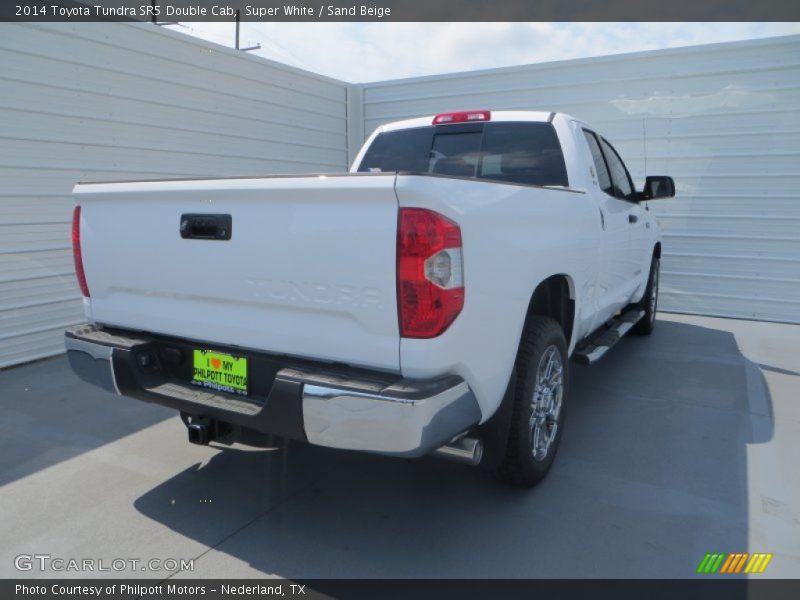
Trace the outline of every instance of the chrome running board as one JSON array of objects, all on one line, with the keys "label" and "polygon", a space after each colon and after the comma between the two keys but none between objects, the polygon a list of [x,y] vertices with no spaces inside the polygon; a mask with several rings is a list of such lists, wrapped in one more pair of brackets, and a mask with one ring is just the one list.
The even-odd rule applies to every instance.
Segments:
[{"label": "chrome running board", "polygon": [[592,365],[605,355],[644,315],[646,311],[639,309],[631,309],[611,320],[581,343],[573,354],[573,358],[578,364]]}]

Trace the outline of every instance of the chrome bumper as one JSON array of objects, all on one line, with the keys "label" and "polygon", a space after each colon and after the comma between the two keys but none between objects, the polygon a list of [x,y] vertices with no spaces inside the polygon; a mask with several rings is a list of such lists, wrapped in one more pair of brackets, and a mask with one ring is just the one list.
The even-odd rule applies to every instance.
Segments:
[{"label": "chrome bumper", "polygon": [[72,369],[81,379],[108,391],[118,394],[121,394],[117,386],[112,361],[113,347],[69,337],[65,337],[65,345],[68,360]]},{"label": "chrome bumper", "polygon": [[302,406],[305,431],[309,442],[317,445],[335,448],[358,450],[401,456],[421,456],[447,443],[455,436],[479,422],[481,415],[476,399],[466,383],[461,379],[447,382],[425,395],[418,394],[414,397],[396,395],[390,390],[372,394],[307,384],[303,386]]},{"label": "chrome bumper", "polygon": [[[480,408],[472,391],[460,377],[448,376],[433,380],[409,380],[390,374],[343,368],[273,357],[268,359],[283,361],[272,382],[245,398],[195,387],[165,367],[162,374],[158,370],[158,355],[166,348],[191,346],[188,342],[156,336],[104,330],[90,325],[67,330],[65,341],[69,361],[76,374],[86,381],[115,393],[171,407],[187,414],[207,417],[253,430],[298,439],[321,446],[407,457],[422,456],[446,444],[478,423],[481,418]],[[144,352],[156,357],[142,373],[139,357]],[[253,360],[266,354],[250,353]]]}]

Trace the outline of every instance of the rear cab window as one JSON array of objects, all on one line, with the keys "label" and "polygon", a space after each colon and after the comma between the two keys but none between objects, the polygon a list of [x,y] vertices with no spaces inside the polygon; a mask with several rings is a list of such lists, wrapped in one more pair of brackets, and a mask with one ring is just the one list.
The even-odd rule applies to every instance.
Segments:
[{"label": "rear cab window", "polygon": [[372,142],[359,166],[359,172],[377,172],[398,171],[427,173],[529,185],[567,187],[569,183],[562,149],[552,123],[541,122],[488,122],[479,123],[431,126],[380,133]]}]

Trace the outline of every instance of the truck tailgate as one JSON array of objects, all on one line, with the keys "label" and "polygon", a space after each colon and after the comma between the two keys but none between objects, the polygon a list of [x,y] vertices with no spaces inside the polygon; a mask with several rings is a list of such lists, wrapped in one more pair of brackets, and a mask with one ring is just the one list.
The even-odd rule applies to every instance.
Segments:
[{"label": "truck tailgate", "polygon": [[[121,183],[79,184],[73,192],[81,208],[81,240],[84,266],[91,296],[89,303],[90,318],[97,323],[176,336],[207,343],[236,346],[399,372],[399,339],[396,304],[396,251],[397,205],[393,175],[380,176],[318,176]],[[184,215],[231,215],[230,240],[183,238],[180,231]]]}]

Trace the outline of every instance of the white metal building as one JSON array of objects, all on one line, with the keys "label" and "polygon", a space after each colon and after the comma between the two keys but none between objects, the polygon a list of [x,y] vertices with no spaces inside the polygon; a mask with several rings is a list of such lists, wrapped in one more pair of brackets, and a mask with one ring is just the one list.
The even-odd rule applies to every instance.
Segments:
[{"label": "white metal building", "polygon": [[678,198],[652,203],[665,232],[661,308],[671,311],[800,323],[800,35],[358,85],[347,84],[146,24],[3,24],[0,42],[0,367],[62,352],[62,329],[83,319],[73,272],[69,235],[72,201],[69,194],[75,181],[343,170],[366,135],[381,122],[449,110],[480,108],[562,110],[593,123],[614,142],[639,183],[646,174],[670,174],[677,180]]},{"label": "white metal building", "polygon": [[82,322],[83,312],[73,274],[70,231],[73,184],[78,181],[315,171],[342,171],[347,163],[347,85],[147,24],[60,24],[2,25],[0,40],[0,308],[0,367],[62,352],[64,327]]}]

